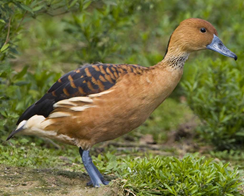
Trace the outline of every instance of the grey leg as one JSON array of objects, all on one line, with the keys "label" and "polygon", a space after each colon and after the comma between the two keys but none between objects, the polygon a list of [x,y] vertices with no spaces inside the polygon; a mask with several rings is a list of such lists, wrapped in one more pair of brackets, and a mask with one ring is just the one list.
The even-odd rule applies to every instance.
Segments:
[{"label": "grey leg", "polygon": [[101,184],[107,185],[110,182],[105,180],[99,171],[95,166],[93,163],[91,158],[89,154],[89,151],[85,150],[82,150],[82,148],[79,148],[79,151],[84,165],[87,172],[91,179],[91,181],[86,184],[89,185],[93,185],[95,187],[100,187]]},{"label": "grey leg", "polygon": [[[104,185],[108,185],[109,183],[109,181],[106,181],[102,175],[93,163],[94,162],[91,163],[95,171],[100,179]],[[92,181],[90,181],[86,184],[89,186],[93,185],[92,184]]]},{"label": "grey leg", "polygon": [[[109,181],[106,181],[102,175],[93,163],[92,161],[92,165],[97,174],[104,185],[108,185],[109,183]],[[88,183],[88,185],[89,185],[89,184]]]}]

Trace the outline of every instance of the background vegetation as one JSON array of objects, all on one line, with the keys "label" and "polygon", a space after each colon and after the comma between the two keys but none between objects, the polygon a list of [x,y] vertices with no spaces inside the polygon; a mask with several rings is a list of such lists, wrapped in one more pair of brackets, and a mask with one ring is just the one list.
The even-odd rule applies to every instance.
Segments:
[{"label": "background vegetation", "polygon": [[[63,0],[48,1],[24,0],[1,0],[0,5],[0,127],[1,150],[0,163],[6,165],[30,167],[66,167],[56,158],[61,156],[74,157],[67,159],[69,163],[80,163],[76,149],[33,137],[22,137],[8,142],[4,142],[8,134],[14,129],[18,116],[31,104],[38,100],[62,74],[86,63],[100,62],[117,63],[135,63],[145,66],[152,66],[163,59],[169,37],[176,26],[183,20],[190,17],[198,17],[210,21],[218,30],[220,38],[229,49],[236,53],[239,58],[236,62],[211,51],[204,51],[191,55],[184,68],[185,72],[181,83],[169,99],[157,109],[146,123],[133,132],[105,148],[109,153],[103,159],[99,154],[97,164],[108,174],[115,174],[126,181],[121,182],[127,193],[135,193],[143,195],[161,194],[170,195],[238,195],[241,191],[240,181],[243,177],[241,162],[244,158],[243,148],[244,144],[244,126],[243,121],[244,99],[243,74],[244,28],[242,24],[244,19],[244,5],[241,0],[229,1],[197,1],[189,0],[185,2],[174,0],[170,2],[157,0],[114,1],[76,0],[67,1]],[[183,168],[190,168],[202,175],[202,180],[198,183],[209,182],[203,186],[192,185],[196,176],[186,173],[187,179],[181,180],[182,176],[177,176],[182,172],[177,170],[174,164],[183,164]],[[186,152],[200,151],[204,154],[229,162],[234,165],[239,165],[239,170],[208,158],[189,155],[180,159]],[[154,149],[159,146],[158,150],[145,155],[138,144],[145,144]],[[173,154],[176,158],[163,158],[161,154],[162,147],[166,153]],[[190,142],[192,145],[182,152],[179,148],[179,144],[185,148],[184,141]],[[80,166],[68,165],[75,171],[80,170]],[[155,172],[148,176],[149,169],[152,164]],[[127,155],[125,161],[116,157],[117,153],[121,156]],[[137,178],[128,171],[128,167],[132,168]],[[176,175],[172,181],[168,182],[169,175]],[[198,169],[199,165],[206,167],[205,172]],[[145,135],[153,136],[148,143]],[[171,168],[169,173],[164,172],[167,167]],[[153,158],[154,153],[160,154],[159,157]],[[119,145],[124,142],[121,153]],[[135,150],[125,148],[128,144]],[[143,159],[133,159],[139,157],[147,156]],[[174,145],[169,145],[173,138]],[[97,148],[104,148],[102,143]],[[146,179],[145,183],[138,179]],[[222,192],[214,192],[221,188]]]}]

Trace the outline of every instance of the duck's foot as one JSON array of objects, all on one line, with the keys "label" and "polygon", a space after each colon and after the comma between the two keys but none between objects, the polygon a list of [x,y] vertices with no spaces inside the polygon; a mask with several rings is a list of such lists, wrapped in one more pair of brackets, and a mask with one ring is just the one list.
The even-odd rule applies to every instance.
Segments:
[{"label": "duck's foot", "polygon": [[106,181],[99,171],[95,166],[93,163],[88,150],[82,150],[82,148],[79,148],[79,151],[84,165],[87,172],[91,179],[92,180],[87,183],[88,186],[100,187],[100,185],[108,185],[109,183],[109,181]]},{"label": "duck's foot", "polygon": [[[103,185],[108,185],[110,181],[107,181],[103,179],[102,181]],[[94,186],[91,180],[89,182],[88,181],[86,185],[89,186]]]}]

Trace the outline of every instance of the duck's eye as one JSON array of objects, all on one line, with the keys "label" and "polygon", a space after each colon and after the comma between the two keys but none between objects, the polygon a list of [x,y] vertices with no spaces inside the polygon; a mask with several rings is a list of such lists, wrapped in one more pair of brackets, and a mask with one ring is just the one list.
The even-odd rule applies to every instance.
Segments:
[{"label": "duck's eye", "polygon": [[201,28],[200,30],[203,34],[204,32],[205,34],[206,30],[205,28]]}]

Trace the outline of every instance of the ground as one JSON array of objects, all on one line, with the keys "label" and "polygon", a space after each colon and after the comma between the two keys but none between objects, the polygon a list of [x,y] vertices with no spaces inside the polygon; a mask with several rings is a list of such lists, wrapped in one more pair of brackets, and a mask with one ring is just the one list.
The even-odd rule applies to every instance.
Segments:
[{"label": "ground", "polygon": [[[0,195],[6,196],[15,195],[52,195],[105,196],[118,196],[122,195],[131,196],[135,194],[128,189],[121,188],[121,179],[114,174],[105,174],[105,178],[112,181],[109,185],[96,188],[85,186],[89,179],[89,177],[86,173],[80,159],[77,148],[75,148],[70,151],[65,150],[57,143],[47,140],[44,147],[27,145],[23,150],[25,153],[21,151],[15,151],[8,146],[10,159],[13,160],[16,156],[18,162],[29,156],[33,163],[39,163],[45,158],[53,164],[44,166],[32,165],[23,167],[15,166],[19,164],[0,164]],[[133,132],[116,140],[105,142],[94,147],[91,153],[94,157],[94,162],[102,173],[107,170],[103,168],[104,165],[114,167],[111,159],[104,158],[110,153],[121,159],[126,158],[128,154],[132,157],[142,157],[148,154],[163,156],[174,156],[182,158],[186,153],[197,152],[206,156],[210,156],[211,146],[199,143],[194,139],[195,131],[198,122],[195,117],[186,122],[178,126],[178,128],[167,132],[167,136],[164,142],[158,143],[151,133],[140,134],[140,132]],[[44,151],[43,149],[53,148],[53,151]],[[9,142],[21,140],[22,137]],[[102,160],[97,156],[103,156]],[[39,151],[44,152],[38,155]],[[240,161],[236,164],[240,165]],[[59,151],[60,153],[55,153]]]},{"label": "ground", "polygon": [[82,196],[116,196],[123,195],[123,191],[116,182],[116,180],[109,185],[98,188],[87,187],[86,184],[89,180],[88,175],[80,172],[74,172],[62,170],[48,169],[32,169],[24,167],[15,167],[3,165],[0,165],[0,195],[6,196],[15,195],[40,195],[38,196],[47,195],[62,195],[75,196],[73,195]]}]

